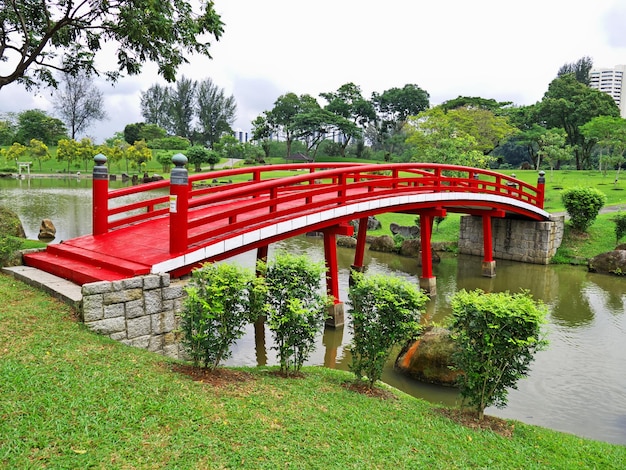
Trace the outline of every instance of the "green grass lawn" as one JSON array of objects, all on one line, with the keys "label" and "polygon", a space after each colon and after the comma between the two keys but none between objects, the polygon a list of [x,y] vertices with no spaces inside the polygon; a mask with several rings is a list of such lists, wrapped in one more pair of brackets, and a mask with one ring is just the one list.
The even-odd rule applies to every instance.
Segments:
[{"label": "green grass lawn", "polygon": [[103,469],[292,468],[332,469],[449,468],[531,469],[536,468],[622,468],[626,458],[626,448],[510,421],[513,436],[505,437],[488,430],[472,430],[438,414],[434,405],[393,390],[394,398],[383,399],[350,391],[343,385],[353,377],[347,372],[314,367],[304,369],[304,378],[285,379],[274,374],[274,368],[228,369],[239,378],[220,384],[196,381],[177,371],[175,362],[146,351],[131,348],[90,332],[74,318],[71,309],[43,293],[5,275],[0,275],[0,298],[4,299],[0,317],[0,468],[99,468]]}]

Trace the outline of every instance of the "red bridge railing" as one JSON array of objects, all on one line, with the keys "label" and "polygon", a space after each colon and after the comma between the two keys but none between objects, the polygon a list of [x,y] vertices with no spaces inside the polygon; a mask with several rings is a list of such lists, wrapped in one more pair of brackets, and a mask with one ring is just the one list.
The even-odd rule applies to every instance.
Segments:
[{"label": "red bridge railing", "polygon": [[272,165],[223,170],[189,176],[184,166],[188,160],[180,154],[173,158],[174,167],[170,179],[109,191],[104,156],[95,156],[93,195],[93,234],[98,235],[122,227],[161,217],[170,217],[170,253],[179,253],[235,232],[248,230],[295,216],[351,203],[404,194],[454,192],[500,195],[543,209],[545,180],[541,173],[536,187],[517,179],[493,171],[461,166],[422,163],[386,164],[322,163]]}]

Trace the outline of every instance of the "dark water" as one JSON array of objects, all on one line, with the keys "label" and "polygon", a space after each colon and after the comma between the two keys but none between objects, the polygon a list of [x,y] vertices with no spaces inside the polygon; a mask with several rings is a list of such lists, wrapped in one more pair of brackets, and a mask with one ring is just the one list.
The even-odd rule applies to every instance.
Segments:
[{"label": "dark water", "polygon": [[[520,381],[518,390],[510,391],[508,406],[504,409],[488,408],[487,413],[613,443],[626,444],[626,277],[603,276],[586,272],[585,268],[566,266],[541,266],[497,260],[497,277],[488,279],[481,276],[481,259],[477,257],[447,255],[434,267],[438,295],[428,303],[425,317],[433,321],[443,321],[450,312],[449,298],[456,290],[481,288],[486,291],[516,291],[526,289],[547,304],[550,312],[547,333],[550,344],[548,349],[537,354],[529,377]],[[67,179],[0,180],[0,203],[13,208],[18,212],[28,236],[36,238],[42,218],[51,218],[57,228],[57,237],[54,242],[89,233],[91,229],[91,180]],[[236,344],[229,365],[277,364],[270,331],[265,328],[251,325],[245,337]],[[342,328],[325,330],[318,338],[318,346],[308,363],[348,370],[350,361],[349,351],[350,331],[347,325]],[[457,393],[452,389],[422,384],[396,373],[392,366],[392,358],[383,376],[384,381],[408,393],[431,401],[452,404],[457,403]],[[420,271],[415,260],[387,254],[365,252],[369,272],[392,274],[417,282]],[[280,249],[306,254],[314,259],[323,260],[323,242],[319,239],[300,237],[270,246],[270,255]],[[347,300],[348,270],[354,255],[353,250],[338,248],[341,300]],[[250,267],[254,264],[254,254],[248,252],[231,260]]]}]

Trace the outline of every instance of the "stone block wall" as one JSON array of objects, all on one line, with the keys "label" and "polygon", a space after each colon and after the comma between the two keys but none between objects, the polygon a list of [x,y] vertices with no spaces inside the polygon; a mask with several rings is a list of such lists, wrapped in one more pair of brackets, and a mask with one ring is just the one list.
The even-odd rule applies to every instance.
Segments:
[{"label": "stone block wall", "polygon": [[[494,258],[511,260],[536,264],[549,264],[550,260],[555,254],[562,241],[564,229],[564,216],[552,216],[551,221],[533,221],[503,218],[492,218],[493,254]],[[460,253],[480,256],[484,256],[482,218],[474,216],[463,216],[461,220],[461,224],[458,247]]]},{"label": "stone block wall", "polygon": [[82,285],[82,315],[84,323],[90,330],[110,337],[125,344],[145,349],[179,359],[182,351],[179,340],[177,312],[181,310],[185,294],[183,281],[170,282],[169,274],[154,274],[110,282],[104,281]]}]

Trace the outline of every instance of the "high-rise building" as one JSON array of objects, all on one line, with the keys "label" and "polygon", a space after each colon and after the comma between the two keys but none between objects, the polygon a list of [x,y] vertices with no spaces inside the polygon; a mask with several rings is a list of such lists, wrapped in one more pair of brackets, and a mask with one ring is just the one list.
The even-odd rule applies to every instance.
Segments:
[{"label": "high-rise building", "polygon": [[590,72],[590,86],[595,89],[599,90],[608,94],[613,98],[620,110],[620,114],[622,118],[626,118],[626,91],[624,88],[626,85],[626,65],[617,65],[613,68],[593,68]]}]

